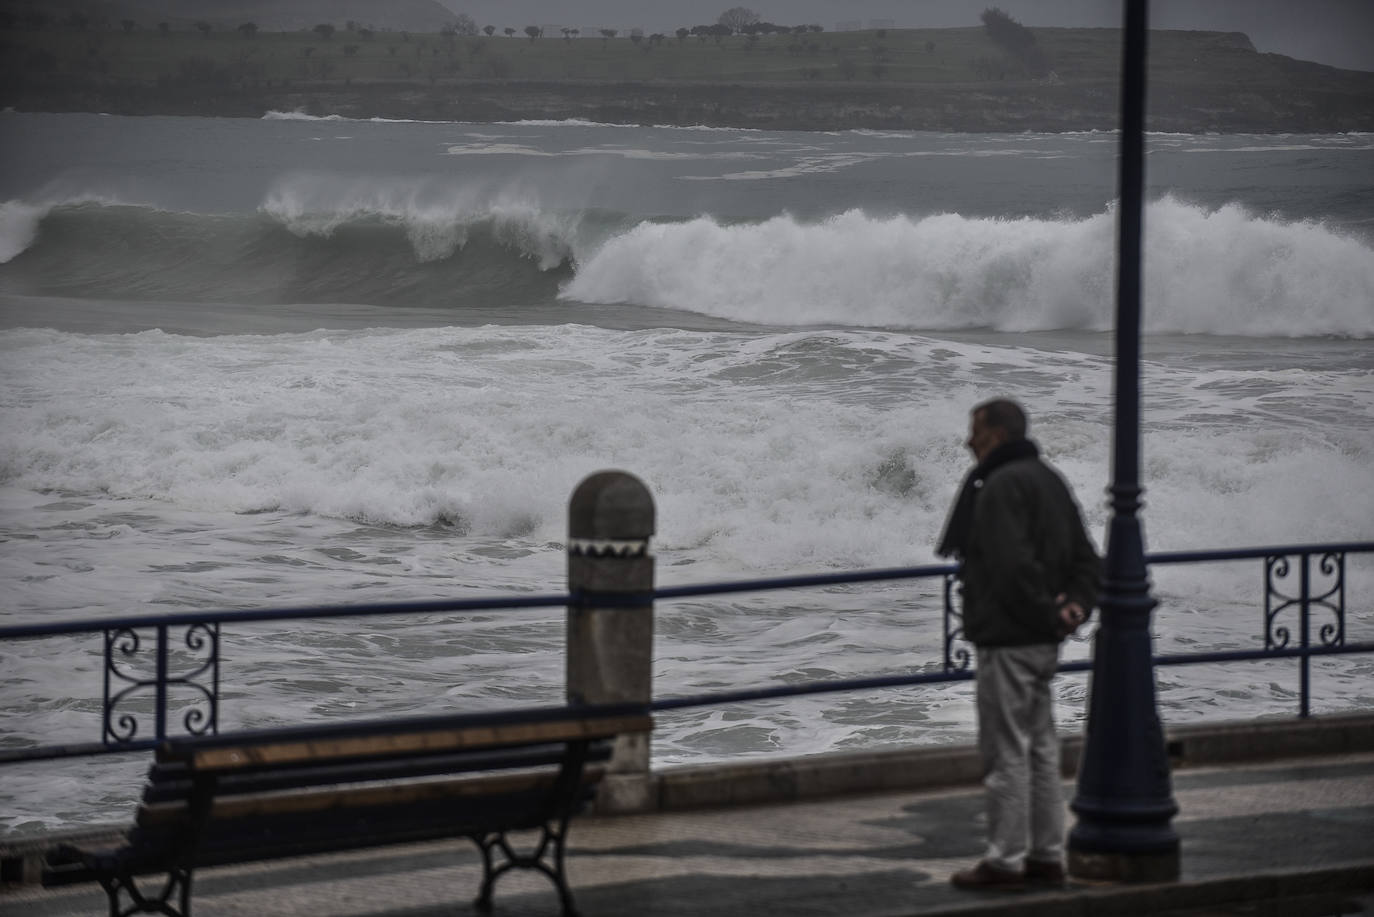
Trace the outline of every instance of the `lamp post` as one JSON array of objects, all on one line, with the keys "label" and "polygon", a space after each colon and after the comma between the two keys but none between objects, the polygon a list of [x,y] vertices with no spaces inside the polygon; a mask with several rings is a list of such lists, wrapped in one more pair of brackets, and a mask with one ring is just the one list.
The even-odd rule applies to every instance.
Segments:
[{"label": "lamp post", "polygon": [[1069,836],[1069,872],[1079,878],[1164,882],[1179,875],[1179,840],[1170,823],[1178,808],[1173,799],[1166,750],[1156,704],[1150,619],[1156,601],[1151,597],[1139,513],[1142,489],[1139,482],[1140,413],[1139,408],[1141,247],[1144,175],[1144,112],[1146,73],[1147,0],[1125,0],[1119,175],[1114,447],[1106,567],[1100,601],[1101,619],[1095,639],[1089,714],[1076,794],[1070,806],[1078,818]]}]

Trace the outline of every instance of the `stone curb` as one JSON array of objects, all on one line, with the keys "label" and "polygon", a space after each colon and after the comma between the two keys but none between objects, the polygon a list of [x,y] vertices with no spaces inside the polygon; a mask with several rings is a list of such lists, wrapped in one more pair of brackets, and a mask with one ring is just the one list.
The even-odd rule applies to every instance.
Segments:
[{"label": "stone curb", "polygon": [[[854,753],[833,753],[797,758],[679,767],[640,777],[641,792],[607,795],[598,800],[598,814],[681,810],[793,801],[862,792],[933,789],[978,784],[982,771],[976,747],[914,747]],[[1192,724],[1166,729],[1166,741],[1172,768],[1374,751],[1374,714],[1360,713],[1299,720],[1272,720],[1211,724]],[[1062,751],[1063,774],[1070,778],[1076,773],[1083,740],[1078,735],[1063,738]]]}]

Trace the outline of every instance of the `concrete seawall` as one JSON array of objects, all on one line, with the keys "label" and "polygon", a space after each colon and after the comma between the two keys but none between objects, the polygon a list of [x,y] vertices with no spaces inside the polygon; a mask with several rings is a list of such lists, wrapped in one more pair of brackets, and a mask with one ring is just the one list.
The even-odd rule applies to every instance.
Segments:
[{"label": "concrete seawall", "polygon": [[[790,801],[865,792],[933,789],[977,784],[981,779],[981,766],[974,746],[907,748],[680,767],[650,774],[655,810],[666,811]],[[1374,751],[1374,712],[1313,718],[1184,725],[1165,730],[1169,755],[1174,768]],[[1081,736],[1064,737],[1062,761],[1066,778],[1076,773],[1082,743]]]}]

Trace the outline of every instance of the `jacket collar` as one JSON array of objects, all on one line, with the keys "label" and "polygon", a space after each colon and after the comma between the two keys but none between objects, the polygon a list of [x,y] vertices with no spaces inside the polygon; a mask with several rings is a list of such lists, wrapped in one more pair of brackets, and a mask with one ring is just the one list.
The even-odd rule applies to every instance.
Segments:
[{"label": "jacket collar", "polygon": [[1039,456],[1039,449],[1032,440],[1025,439],[1016,441],[1003,443],[997,447],[981,462],[977,465],[973,472],[973,477],[979,481],[983,481],[996,469],[1013,461],[1025,458],[1034,458]]},{"label": "jacket collar", "polygon": [[1003,443],[997,447],[981,462],[968,473],[952,507],[937,549],[937,555],[963,557],[971,530],[975,500],[985,481],[991,473],[1002,466],[1021,459],[1038,457],[1039,451],[1035,443],[1029,439]]}]

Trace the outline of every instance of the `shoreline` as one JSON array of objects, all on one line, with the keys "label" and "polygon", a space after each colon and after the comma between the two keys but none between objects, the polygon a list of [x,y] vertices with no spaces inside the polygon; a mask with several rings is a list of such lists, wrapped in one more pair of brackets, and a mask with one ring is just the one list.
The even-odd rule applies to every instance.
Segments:
[{"label": "shoreline", "polygon": [[[887,130],[968,133],[1060,133],[1116,130],[1117,94],[1094,84],[1007,83],[942,85],[837,83],[775,84],[664,82],[631,83],[468,80],[426,85],[411,83],[294,83],[288,86],[235,88],[207,95],[193,87],[122,84],[23,85],[11,87],[3,102],[9,110],[25,112],[261,118],[271,111],[317,117],[479,123],[538,120],[580,120],[604,124],[810,131]],[[1185,92],[1167,85],[1154,92],[1145,127],[1152,133],[1336,134],[1374,131],[1374,105],[1364,106],[1361,94],[1331,100],[1318,108],[1299,92],[1283,102],[1221,88]]]}]

